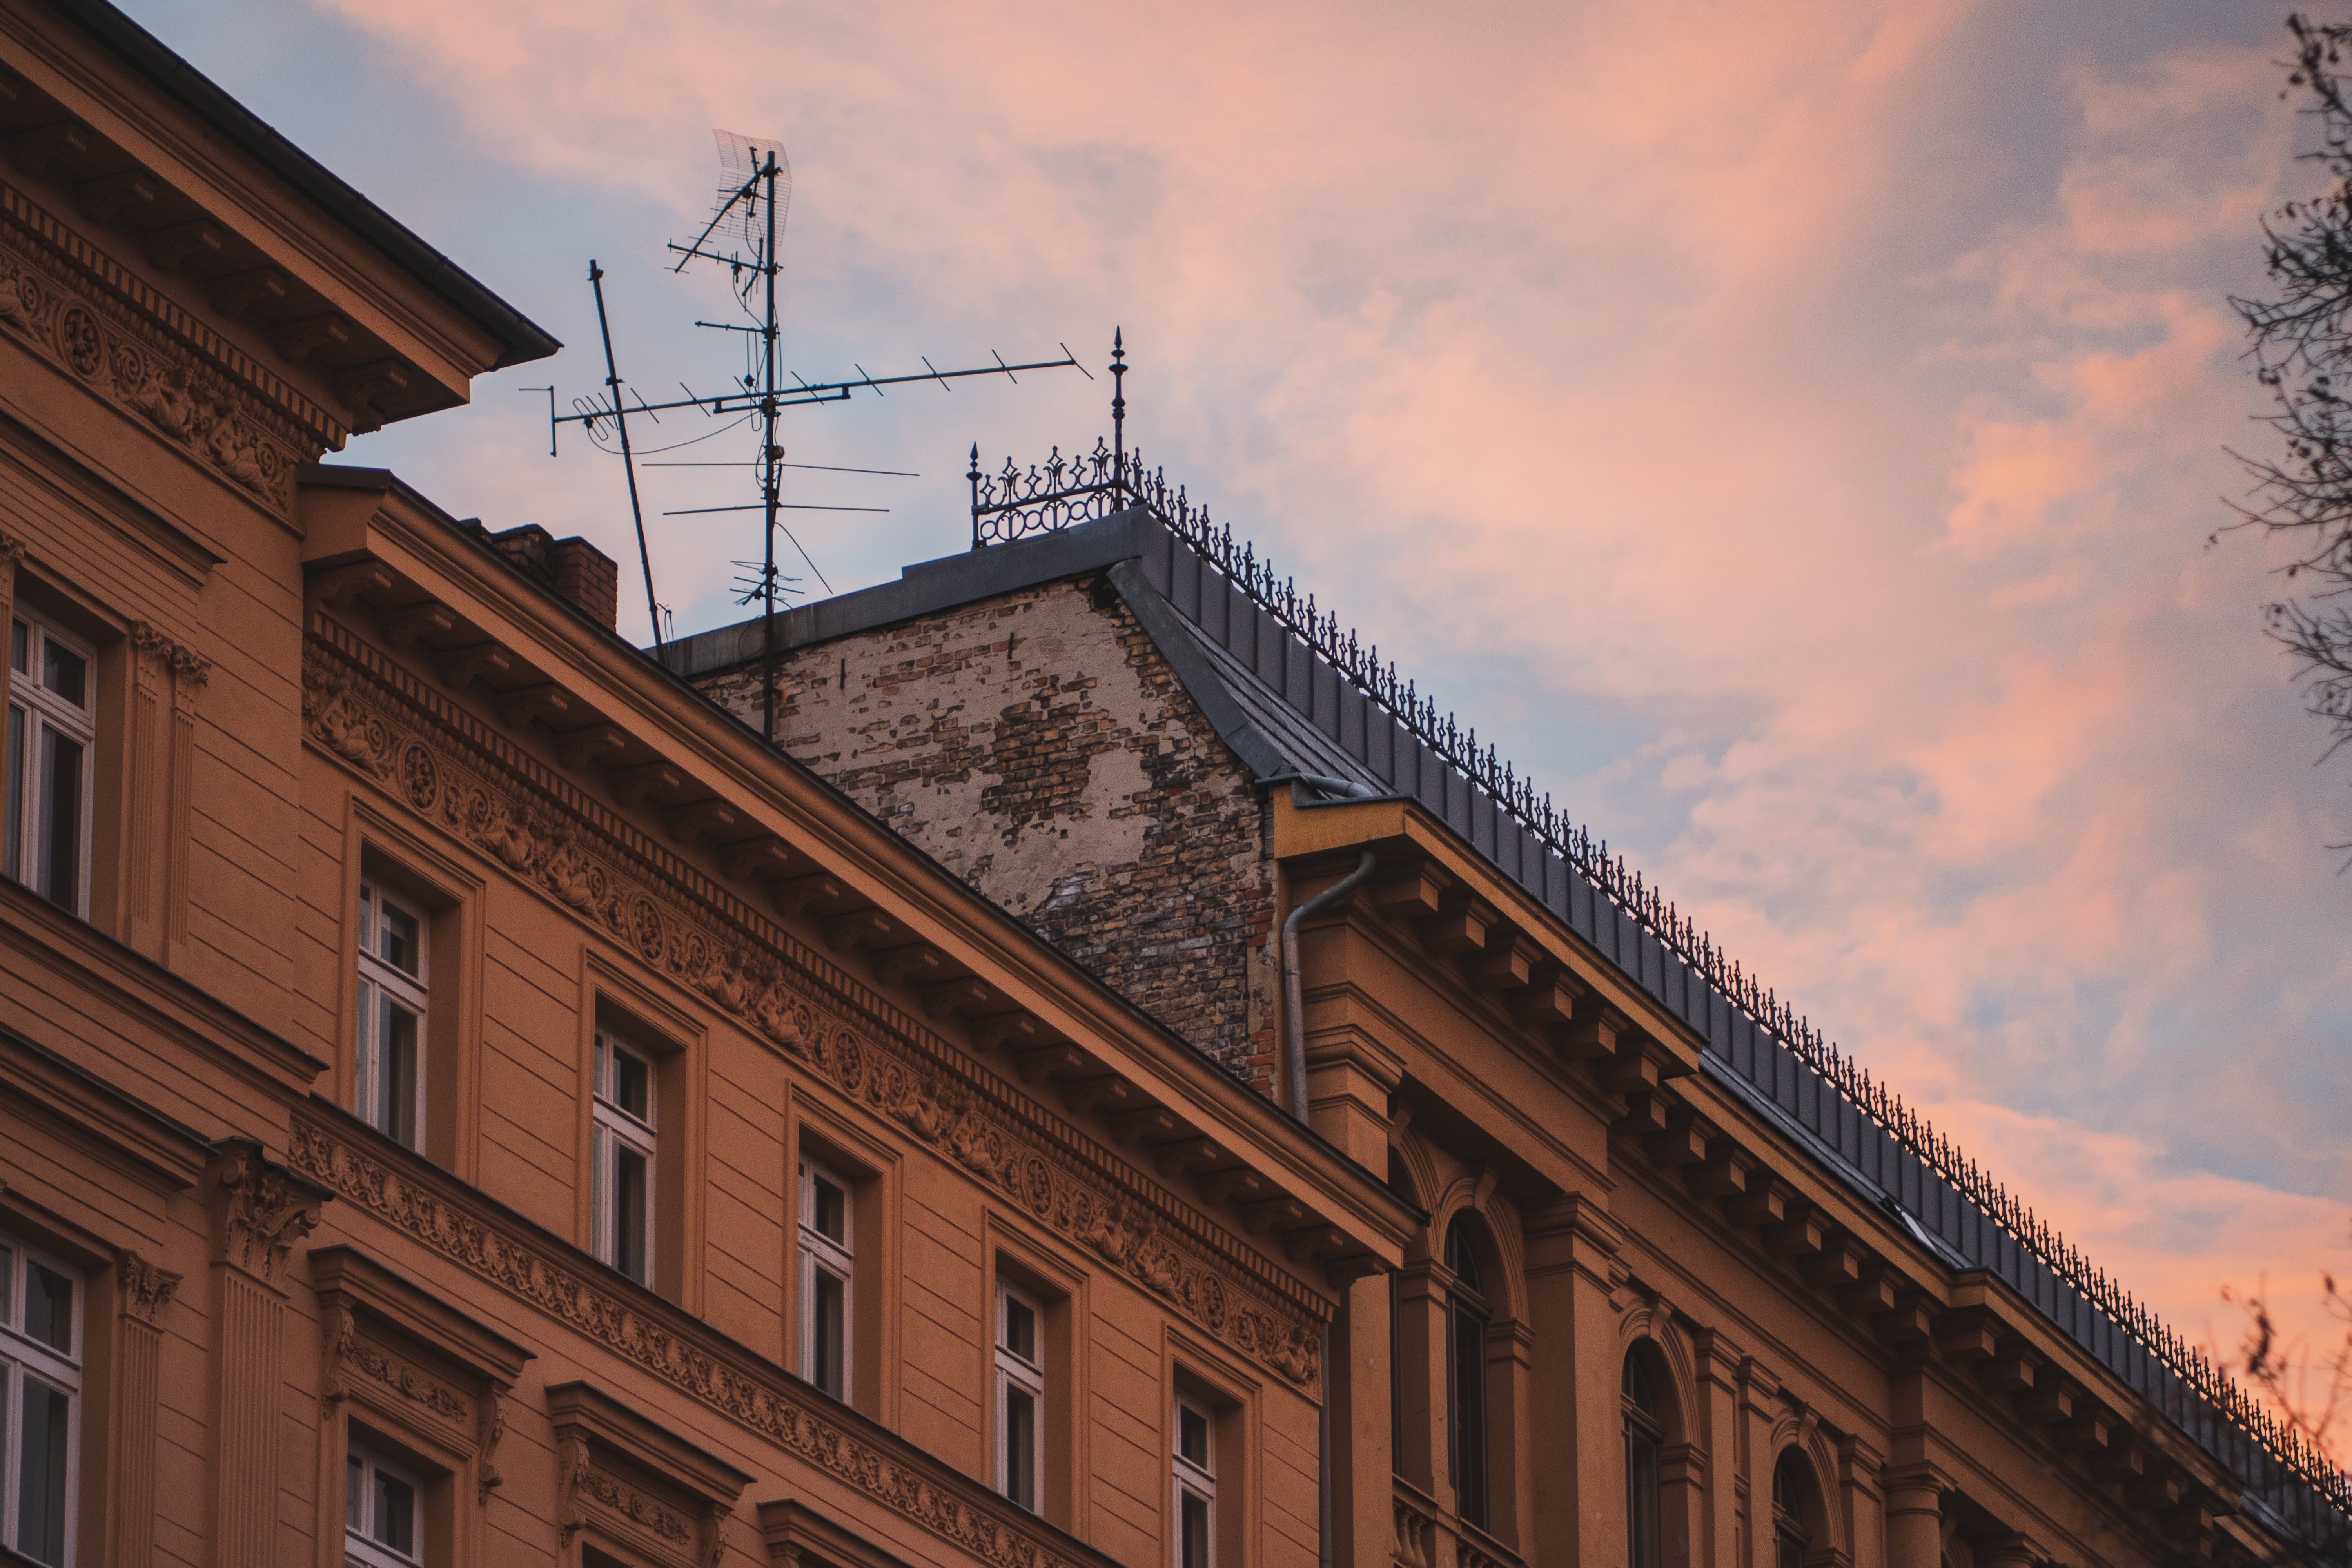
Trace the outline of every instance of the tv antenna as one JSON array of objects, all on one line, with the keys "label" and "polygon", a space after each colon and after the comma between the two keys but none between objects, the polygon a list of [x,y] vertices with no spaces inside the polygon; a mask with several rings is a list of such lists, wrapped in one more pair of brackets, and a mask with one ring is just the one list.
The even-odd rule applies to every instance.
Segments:
[{"label": "tv antenna", "polygon": [[1003,375],[1017,383],[1016,372],[1081,366],[1064,343],[1060,359],[1011,364],[992,352],[992,365],[941,371],[923,355],[923,373],[875,376],[853,363],[856,377],[813,383],[782,370],[777,279],[781,271],[780,237],[791,193],[791,173],[780,142],[717,131],[722,181],[714,215],[690,243],[666,247],[678,257],[673,273],[698,260],[721,265],[751,324],[697,321],[698,328],[736,332],[756,341],[755,362],[723,393],[704,395],[680,382],[681,397],[648,403],[618,374],[603,288],[604,271],[593,258],[589,268],[607,372],[603,394],[572,399],[572,413],[559,414],[550,390],[551,456],[562,424],[579,423],[597,446],[609,425],[623,461],[656,649],[665,643],[628,418],[632,412],[658,423],[661,413],[691,408],[711,417],[737,415],[736,424],[756,421],[761,440],[757,459],[760,500],[746,505],[677,509],[664,517],[755,511],[763,512],[762,548],[758,562],[740,562],[740,604],[762,605],[762,734],[771,744],[775,740],[775,617],[778,595],[796,592],[798,580],[779,575],[775,540],[780,529],[821,583],[825,580],[806,550],[779,518],[783,510],[880,513],[887,508],[787,504],[781,500],[782,470],[787,468],[908,477],[903,471],[784,463],[778,420],[785,408],[848,402],[861,390],[933,381],[948,391],[958,378]]}]

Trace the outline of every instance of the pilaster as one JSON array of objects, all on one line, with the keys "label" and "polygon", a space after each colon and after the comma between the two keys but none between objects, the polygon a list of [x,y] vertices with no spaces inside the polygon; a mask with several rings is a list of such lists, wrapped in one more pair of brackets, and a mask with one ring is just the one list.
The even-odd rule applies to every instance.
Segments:
[{"label": "pilaster", "polygon": [[204,1183],[215,1229],[214,1275],[216,1295],[212,1469],[213,1563],[219,1568],[276,1561],[277,1495],[281,1482],[278,1445],[287,1302],[284,1282],[290,1248],[314,1227],[328,1193],[266,1159],[258,1144],[244,1139],[225,1142]]},{"label": "pilaster", "polygon": [[1779,1377],[1751,1356],[1739,1364],[1737,1387],[1742,1475],[1745,1481],[1738,1530],[1745,1546],[1746,1568],[1773,1568],[1776,1550],[1772,1497],[1773,1472],[1779,1456],[1772,1440],[1779,1415]]},{"label": "pilaster", "polygon": [[112,1563],[144,1565],[154,1561],[162,1320],[183,1279],[127,1250],[117,1259],[121,1307],[121,1359],[115,1395],[115,1482],[111,1508]]},{"label": "pilaster", "polygon": [[1531,1560],[1596,1564],[1622,1563],[1625,1557],[1618,1286],[1622,1274],[1617,1258],[1623,1232],[1598,1203],[1584,1194],[1567,1194],[1527,1212],[1527,1278],[1534,1345],[1530,1381],[1532,1453],[1543,1456],[1547,1483],[1533,1500],[1534,1541],[1521,1543],[1522,1555]]},{"label": "pilaster", "polygon": [[1885,1511],[1881,1478],[1885,1458],[1865,1440],[1849,1434],[1837,1439],[1840,1497],[1845,1516],[1846,1536],[1852,1546],[1853,1568],[1885,1568]]},{"label": "pilaster", "polygon": [[1738,1562],[1739,1525],[1742,1509],[1739,1369],[1748,1358],[1743,1349],[1721,1332],[1707,1328],[1692,1331],[1697,1409],[1689,1415],[1690,1427],[1710,1459],[1697,1531],[1691,1555],[1692,1568],[1735,1568]]},{"label": "pilaster", "polygon": [[1332,1352],[1328,1367],[1333,1489],[1331,1562],[1339,1564],[1380,1564],[1390,1555],[1394,1533],[1393,1496],[1391,1277],[1371,1272],[1347,1283],[1341,1310],[1332,1328]]},{"label": "pilaster", "polygon": [[194,745],[197,699],[209,679],[210,663],[142,620],[131,627],[134,685],[130,742],[131,769],[127,856],[130,882],[129,944],[168,964],[184,942],[192,818]]},{"label": "pilaster", "polygon": [[[0,631],[5,631],[11,625],[17,569],[26,552],[23,541],[0,529]],[[11,660],[0,656],[0,711],[4,711],[12,673]]]}]

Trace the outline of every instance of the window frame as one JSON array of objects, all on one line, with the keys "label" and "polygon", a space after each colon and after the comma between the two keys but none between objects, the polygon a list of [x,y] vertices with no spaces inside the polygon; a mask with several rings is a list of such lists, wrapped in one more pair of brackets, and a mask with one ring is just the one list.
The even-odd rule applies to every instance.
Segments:
[{"label": "window frame", "polygon": [[[0,1270],[0,1545],[16,1560],[37,1563],[50,1561],[24,1551],[20,1536],[23,1507],[20,1445],[23,1427],[23,1398],[28,1376],[64,1396],[66,1404],[59,1552],[56,1564],[75,1563],[79,1510],[79,1467],[87,1336],[89,1287],[86,1273],[14,1233],[0,1230],[0,1250],[7,1256]],[[20,1327],[29,1294],[25,1288],[27,1272],[36,1265],[67,1281],[74,1293],[67,1326],[67,1351],[36,1339]]]},{"label": "window frame", "polygon": [[[856,1184],[829,1164],[804,1153],[799,1158],[798,1230],[800,1321],[797,1333],[801,1375],[820,1392],[850,1405],[855,1392]],[[820,1272],[840,1282],[839,1388],[827,1388],[820,1376],[818,1357],[817,1281]],[[837,1241],[817,1229],[815,1215],[817,1185],[820,1180],[843,1194],[841,1237]]]},{"label": "window frame", "polygon": [[1487,1337],[1493,1321],[1491,1307],[1479,1281],[1473,1241],[1458,1215],[1447,1230],[1444,1252],[1451,1278],[1446,1298],[1446,1345],[1449,1481],[1454,1490],[1454,1512],[1465,1521],[1482,1530],[1490,1528],[1493,1491],[1491,1423],[1493,1403],[1490,1373],[1487,1363]]},{"label": "window frame", "polygon": [[1656,1402],[1649,1371],[1638,1349],[1628,1351],[1621,1375],[1621,1405],[1622,1409],[1627,1489],[1627,1568],[1662,1568],[1664,1517],[1661,1465],[1665,1437],[1664,1425],[1654,1406]]},{"label": "window frame", "polygon": [[[592,1047],[592,1095],[591,1251],[595,1258],[642,1286],[653,1287],[656,1242],[660,1099],[660,1057],[619,1028],[599,1022],[594,1028]],[[637,1271],[632,1272],[623,1257],[619,1226],[623,1216],[617,1203],[619,1163],[624,1150],[642,1160],[643,1180],[639,1194]],[[626,1057],[644,1069],[646,1114],[641,1118],[622,1104],[617,1089],[621,1060]]]},{"label": "window frame", "polygon": [[[1040,1516],[1045,1512],[1045,1463],[1047,1374],[1045,1365],[1047,1321],[1045,1303],[1031,1292],[1001,1279],[997,1286],[993,1359],[995,1405],[995,1489],[1014,1504]],[[1012,1416],[1015,1391],[1029,1399],[1028,1498],[1023,1499],[1014,1491],[1013,1468],[1014,1450]],[[1010,1344],[1012,1312],[1016,1304],[1031,1315],[1032,1355],[1024,1357]]]},{"label": "window frame", "polygon": [[[423,902],[389,887],[383,878],[363,872],[360,883],[355,963],[357,992],[352,1112],[377,1131],[421,1154],[426,1147],[427,1071],[430,1052],[433,913]],[[386,1005],[396,1005],[415,1017],[408,1137],[385,1123],[381,1097],[383,1015]],[[376,936],[389,910],[396,910],[415,923],[416,968],[412,974],[376,952]]]},{"label": "window frame", "polygon": [[[1170,1464],[1172,1498],[1171,1558],[1172,1568],[1217,1568],[1219,1528],[1216,1497],[1217,1433],[1220,1414],[1205,1401],[1180,1390],[1174,1395],[1171,1430]],[[1188,1560],[1185,1504],[1189,1497],[1202,1503],[1202,1552],[1197,1563]],[[1185,1453],[1185,1416],[1189,1414],[1199,1417],[1203,1436],[1202,1459],[1197,1462]]]},{"label": "window frame", "polygon": [[1774,1465],[1770,1491],[1775,1568],[1802,1567],[1812,1549],[1811,1532],[1804,1517],[1807,1489],[1811,1480],[1811,1467],[1794,1447],[1783,1449]]},{"label": "window frame", "polygon": [[[410,1468],[386,1458],[381,1450],[364,1440],[347,1440],[345,1457],[345,1530],[343,1548],[345,1562],[367,1568],[417,1568],[424,1563],[427,1531],[425,1478]],[[372,1483],[379,1473],[395,1479],[409,1488],[410,1538],[416,1549],[412,1555],[376,1539],[371,1532],[377,1488]],[[360,1469],[359,1485],[354,1489],[351,1478],[354,1466]]]},{"label": "window frame", "polygon": [[[100,667],[96,648],[18,603],[10,612],[7,698],[0,721],[0,871],[77,919],[88,919],[92,877]],[[24,876],[39,859],[38,758],[44,726],[83,748],[79,784],[76,882],[69,903],[40,887],[38,876]],[[83,663],[85,698],[78,707],[49,688],[42,678],[46,646],[53,642]],[[16,628],[26,630],[25,665],[16,665]]]}]

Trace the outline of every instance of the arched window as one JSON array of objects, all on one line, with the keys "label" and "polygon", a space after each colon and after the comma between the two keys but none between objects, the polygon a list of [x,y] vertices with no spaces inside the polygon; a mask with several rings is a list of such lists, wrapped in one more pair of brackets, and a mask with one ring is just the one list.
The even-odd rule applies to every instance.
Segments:
[{"label": "arched window", "polygon": [[1457,1216],[1448,1229],[1445,1245],[1445,1264],[1455,1279],[1448,1304],[1448,1381],[1453,1479],[1459,1517],[1482,1529],[1488,1525],[1489,1460],[1486,1342],[1489,1310],[1465,1220]]},{"label": "arched window", "polygon": [[1811,1489],[1810,1472],[1798,1451],[1791,1449],[1783,1453],[1775,1468],[1772,1487],[1775,1568],[1802,1568],[1811,1542],[1806,1520],[1806,1503]]},{"label": "arched window", "polygon": [[1661,1568],[1662,1516],[1659,1458],[1664,1431],[1658,1405],[1642,1354],[1636,1350],[1625,1358],[1622,1382],[1628,1490],[1627,1511],[1629,1568]]}]

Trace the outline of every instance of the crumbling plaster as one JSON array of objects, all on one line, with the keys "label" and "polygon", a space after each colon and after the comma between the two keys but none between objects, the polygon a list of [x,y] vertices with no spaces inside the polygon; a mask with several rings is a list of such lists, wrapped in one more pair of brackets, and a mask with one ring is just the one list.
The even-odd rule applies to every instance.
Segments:
[{"label": "crumbling plaster", "polygon": [[[777,661],[778,741],[941,863],[1193,1045],[1270,1093],[1274,1058],[1273,877],[1266,805],[1136,619],[1100,575],[1038,586],[787,652]],[[702,679],[708,692],[751,722],[759,721],[758,667],[752,665]]]}]

